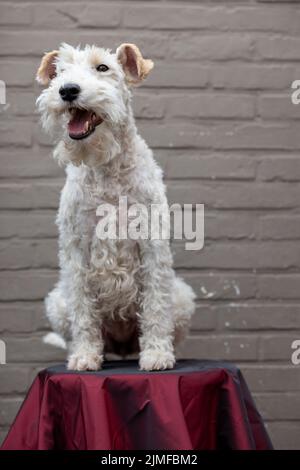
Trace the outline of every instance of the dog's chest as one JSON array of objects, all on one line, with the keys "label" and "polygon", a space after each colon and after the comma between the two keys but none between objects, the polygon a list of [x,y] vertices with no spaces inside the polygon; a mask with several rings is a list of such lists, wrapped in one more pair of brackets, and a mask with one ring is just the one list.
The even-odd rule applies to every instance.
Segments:
[{"label": "dog's chest", "polygon": [[79,250],[83,265],[87,269],[90,279],[89,286],[92,291],[100,299],[105,297],[105,305],[110,311],[121,312],[130,311],[129,307],[137,300],[139,272],[141,264],[138,244],[135,240],[119,238],[118,230],[112,236],[107,234],[103,236],[100,230],[97,230],[105,217],[108,223],[110,217],[114,220],[116,229],[118,229],[120,214],[119,207],[120,196],[126,196],[130,204],[135,201],[131,193],[117,183],[103,178],[95,184],[92,180],[85,184],[77,182],[72,190],[75,200],[73,201],[74,211],[73,228],[75,233],[74,247],[77,243],[77,250]]},{"label": "dog's chest", "polygon": [[[128,248],[137,244],[124,237],[124,220],[127,221],[127,212],[131,205],[137,202],[136,198],[128,188],[123,186],[116,180],[103,177],[95,183],[90,181],[88,185],[82,185],[78,191],[79,195],[76,207],[76,225],[79,231],[79,235],[89,243],[96,237],[102,243],[106,241],[110,242],[115,241],[117,246],[120,241],[128,241]],[[120,229],[121,224],[123,228],[122,233]]]}]

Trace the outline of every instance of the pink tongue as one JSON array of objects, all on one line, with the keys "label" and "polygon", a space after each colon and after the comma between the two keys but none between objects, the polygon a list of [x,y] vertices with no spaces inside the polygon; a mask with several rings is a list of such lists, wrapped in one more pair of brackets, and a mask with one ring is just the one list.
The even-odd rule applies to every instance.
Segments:
[{"label": "pink tongue", "polygon": [[86,121],[89,121],[90,117],[90,112],[85,110],[81,110],[77,109],[75,114],[69,122],[68,125],[68,129],[70,134],[74,135],[78,135],[85,134],[87,130],[84,126],[85,126]]}]

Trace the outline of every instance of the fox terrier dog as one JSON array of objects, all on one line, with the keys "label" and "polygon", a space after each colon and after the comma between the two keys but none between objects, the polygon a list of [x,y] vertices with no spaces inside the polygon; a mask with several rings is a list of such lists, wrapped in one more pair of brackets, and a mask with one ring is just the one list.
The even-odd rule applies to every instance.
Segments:
[{"label": "fox terrier dog", "polygon": [[186,335],[194,309],[194,292],[181,278],[175,276],[168,239],[119,239],[99,238],[96,232],[98,206],[104,203],[118,205],[120,197],[127,196],[128,204],[142,204],[148,208],[152,204],[168,205],[161,170],[155,161],[152,152],[137,131],[131,105],[131,88],[144,80],[153,67],[153,61],[144,58],[135,44],[123,44],[114,52],[93,46],[80,49],[63,43],[59,49],[45,54],[37,73],[37,81],[46,87],[37,99],[38,108],[41,114],[43,127],[55,140],[54,158],[66,167],[66,182],[61,194],[57,220],[59,235],[59,254],[60,274],[58,282],[45,301],[47,316],[53,330],[45,340],[68,349],[68,370],[99,370],[106,352],[115,352],[122,355],[139,352],[139,365],[142,370],[162,370],[174,367],[175,361],[174,347]]}]

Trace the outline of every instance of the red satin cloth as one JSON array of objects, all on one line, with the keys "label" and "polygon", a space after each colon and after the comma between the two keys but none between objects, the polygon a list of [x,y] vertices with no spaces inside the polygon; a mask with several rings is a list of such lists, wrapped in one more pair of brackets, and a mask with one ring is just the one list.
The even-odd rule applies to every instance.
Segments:
[{"label": "red satin cloth", "polygon": [[271,449],[272,445],[240,371],[232,365],[210,361],[185,360],[178,362],[176,368],[171,371],[146,373],[139,371],[136,361],[118,361],[106,363],[104,370],[94,373],[90,372],[78,373],[66,371],[65,366],[58,366],[44,370],[38,374],[2,446],[2,450],[73,450],[152,450],[156,449],[175,450],[232,449]]}]

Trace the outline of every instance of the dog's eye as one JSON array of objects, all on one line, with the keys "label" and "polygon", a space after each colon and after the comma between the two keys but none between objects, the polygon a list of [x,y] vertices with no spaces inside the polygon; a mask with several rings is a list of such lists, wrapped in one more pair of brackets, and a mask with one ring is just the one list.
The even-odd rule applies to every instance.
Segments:
[{"label": "dog's eye", "polygon": [[109,70],[109,67],[108,66],[104,64],[99,64],[101,65],[97,66],[96,70],[100,72],[105,72]]}]

